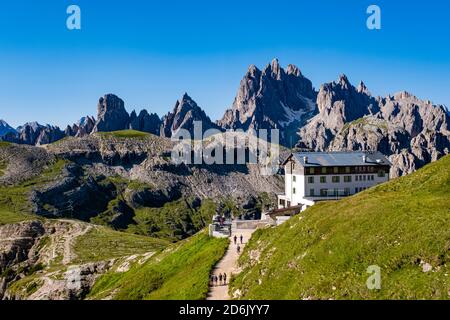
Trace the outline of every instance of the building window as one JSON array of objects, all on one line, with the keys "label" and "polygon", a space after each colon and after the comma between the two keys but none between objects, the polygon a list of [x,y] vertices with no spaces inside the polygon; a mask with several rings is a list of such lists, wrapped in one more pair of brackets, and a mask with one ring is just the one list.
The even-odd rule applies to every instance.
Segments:
[{"label": "building window", "polygon": [[346,196],[350,195],[350,188],[345,188],[344,193]]},{"label": "building window", "polygon": [[314,177],[308,177],[308,183],[313,184],[314,182]]},{"label": "building window", "polygon": [[293,175],[293,182],[296,182],[296,177],[297,176]]},{"label": "building window", "polygon": [[310,196],[313,197],[314,195],[314,189],[310,189]]},{"label": "building window", "polygon": [[378,171],[378,177],[385,177],[385,172],[383,170],[379,170],[381,171]]},{"label": "building window", "polygon": [[346,173],[350,173],[351,169],[350,171],[350,167],[346,167],[345,170]]},{"label": "building window", "polygon": [[315,172],[314,168],[310,167],[312,168],[309,168],[309,172],[310,174],[314,174]]},{"label": "building window", "polygon": [[352,177],[350,176],[344,176],[344,182],[348,182],[346,183],[351,182],[352,182]]},{"label": "building window", "polygon": [[339,196],[339,191],[336,187],[333,191],[333,195],[335,196]]},{"label": "building window", "polygon": [[366,181],[366,175],[363,176],[363,181]]},{"label": "building window", "polygon": [[332,178],[332,182],[335,183],[339,183],[340,181],[340,177],[338,176],[333,176]]},{"label": "building window", "polygon": [[326,183],[326,176],[321,176],[320,179],[320,183]]},{"label": "building window", "polygon": [[338,173],[339,172],[339,168],[338,167],[334,167],[333,170],[334,173]]},{"label": "building window", "polygon": [[323,196],[327,196],[327,189],[320,189],[320,195]]},{"label": "building window", "polygon": [[326,167],[322,167],[321,169],[321,173],[324,174],[328,173],[327,172],[327,168]]},{"label": "building window", "polygon": [[362,175],[359,175],[359,180],[362,181],[363,181]]},{"label": "building window", "polygon": [[284,207],[285,205],[285,200],[284,199],[280,199],[279,204]]},{"label": "building window", "polygon": [[355,193],[358,193],[358,188],[355,188]]},{"label": "building window", "polygon": [[374,175],[370,175],[371,181],[375,180],[374,179]]},{"label": "building window", "polygon": [[295,187],[291,190],[293,190],[293,194],[296,194],[296,188]]},{"label": "building window", "polygon": [[358,181],[358,175],[355,176],[355,181]]},{"label": "building window", "polygon": [[369,167],[369,172],[373,172],[374,170],[374,168],[373,167]]}]

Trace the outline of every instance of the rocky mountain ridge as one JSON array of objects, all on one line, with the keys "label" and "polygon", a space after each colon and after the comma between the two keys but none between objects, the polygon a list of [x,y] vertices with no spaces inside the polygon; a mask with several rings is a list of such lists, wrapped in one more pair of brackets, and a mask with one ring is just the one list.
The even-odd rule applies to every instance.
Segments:
[{"label": "rocky mountain ridge", "polygon": [[[261,70],[254,65],[250,66],[240,83],[234,102],[221,119],[214,123],[189,95],[185,94],[176,103],[172,111],[161,118],[156,114],[143,110],[137,114],[135,110],[129,114],[125,109],[125,102],[114,94],[108,94],[100,98],[97,107],[97,118],[88,116],[62,131],[57,127],[30,123],[5,133],[0,138],[6,141],[23,144],[42,145],[54,142],[68,136],[83,137],[98,132],[132,129],[170,138],[181,129],[186,129],[193,136],[194,121],[200,121],[202,125],[202,133],[209,129],[223,130],[280,129],[280,145],[311,150],[378,150],[388,155],[393,163],[393,175],[397,176],[411,172],[431,161],[438,159],[449,152],[449,114],[445,107],[421,100],[408,93],[404,92],[383,98],[372,96],[363,81],[355,88],[344,74],[338,80],[321,85],[317,92],[313,87],[311,81],[304,76],[298,67],[289,64],[284,70],[275,58],[271,63]],[[370,122],[371,126],[361,125]]]}]

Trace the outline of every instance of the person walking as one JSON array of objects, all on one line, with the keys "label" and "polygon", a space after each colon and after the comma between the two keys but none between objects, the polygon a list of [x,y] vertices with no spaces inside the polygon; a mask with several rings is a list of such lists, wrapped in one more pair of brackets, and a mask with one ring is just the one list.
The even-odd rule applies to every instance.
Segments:
[{"label": "person walking", "polygon": [[214,275],[214,277],[215,287],[216,285],[217,287],[218,279],[217,275]]},{"label": "person walking", "polygon": [[241,233],[240,238],[240,243],[243,244],[243,236]]},{"label": "person walking", "polygon": [[237,237],[238,236],[234,235],[234,244],[238,243],[237,242]]},{"label": "person walking", "polygon": [[223,277],[221,272],[219,275],[219,284],[222,285],[222,281]]},{"label": "person walking", "polygon": [[223,278],[224,285],[228,284],[227,283],[226,281],[227,279],[227,275],[224,271]]},{"label": "person walking", "polygon": [[215,279],[213,274],[211,274],[210,279],[210,285],[213,286],[214,286],[214,279]]},{"label": "person walking", "polygon": [[240,250],[241,248],[239,244],[237,247],[237,253],[240,254]]}]

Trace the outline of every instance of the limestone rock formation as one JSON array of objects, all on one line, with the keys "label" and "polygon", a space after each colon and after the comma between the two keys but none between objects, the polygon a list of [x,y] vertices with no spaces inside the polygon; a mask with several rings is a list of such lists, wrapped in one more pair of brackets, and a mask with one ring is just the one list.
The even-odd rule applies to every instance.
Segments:
[{"label": "limestone rock formation", "polygon": [[252,129],[280,129],[281,144],[292,145],[296,141],[294,132],[318,111],[315,103],[316,93],[310,80],[304,77],[298,68],[289,64],[286,70],[281,67],[277,59],[275,59],[261,71],[254,65],[250,66],[241,82],[235,99],[232,106],[218,123],[225,129],[241,129],[245,130]]},{"label": "limestone rock formation", "polygon": [[393,177],[410,173],[430,162],[438,159],[449,152],[450,147],[449,116],[444,106],[433,105],[430,101],[424,101],[406,92],[401,92],[393,96],[373,98],[363,82],[357,89],[350,85],[346,77],[341,77],[338,81],[321,87],[317,101],[320,112],[309,121],[307,125],[300,129],[300,139],[298,147],[316,150],[377,150],[389,156],[393,165],[391,174]]},{"label": "limestone rock formation", "polygon": [[20,144],[39,145],[43,145],[51,143],[57,141],[61,139],[65,136],[64,132],[59,129],[59,127],[48,125],[41,125],[36,122],[31,122],[17,128],[17,133],[10,132],[3,137],[3,140],[11,142]]},{"label": "limestone rock formation", "polygon": [[161,120],[158,115],[154,113],[150,114],[144,109],[140,111],[139,115],[136,115],[136,113],[134,110],[130,115],[130,123],[129,128],[135,130],[151,133],[159,136],[161,124]]},{"label": "limestone rock formation", "polygon": [[184,129],[190,132],[192,139],[194,136],[194,121],[201,122],[202,128],[202,133],[210,129],[221,129],[216,124],[212,122],[206,114],[186,92],[179,101],[177,101],[173,110],[163,117],[160,133],[164,137],[171,137],[181,129]]},{"label": "limestone rock formation", "polygon": [[98,104],[98,108],[97,120],[93,129],[92,132],[103,132],[123,130],[128,128],[129,120],[129,115],[125,109],[123,100],[113,94],[107,94],[100,98]]}]

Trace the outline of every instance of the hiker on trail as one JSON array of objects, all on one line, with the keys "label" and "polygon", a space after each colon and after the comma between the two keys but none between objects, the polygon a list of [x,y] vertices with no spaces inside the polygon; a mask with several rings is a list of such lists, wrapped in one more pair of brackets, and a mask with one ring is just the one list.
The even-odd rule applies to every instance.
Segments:
[{"label": "hiker on trail", "polygon": [[237,248],[237,252],[239,255],[241,247],[238,245]]},{"label": "hiker on trail", "polygon": [[219,275],[220,286],[221,284],[222,286],[222,281],[223,277],[221,272]]},{"label": "hiker on trail", "polygon": [[214,277],[215,286],[217,286],[218,280],[218,278],[215,274]]},{"label": "hiker on trail", "polygon": [[237,242],[237,237],[235,234],[234,239],[234,244],[238,243]]},{"label": "hiker on trail", "polygon": [[240,237],[240,241],[242,245],[243,243],[243,236],[241,233]]},{"label": "hiker on trail", "polygon": [[210,283],[213,287],[214,285],[214,277],[216,277],[212,274],[210,277]]},{"label": "hiker on trail", "polygon": [[227,275],[225,272],[223,275],[223,281],[225,286],[227,282],[226,283]]}]

